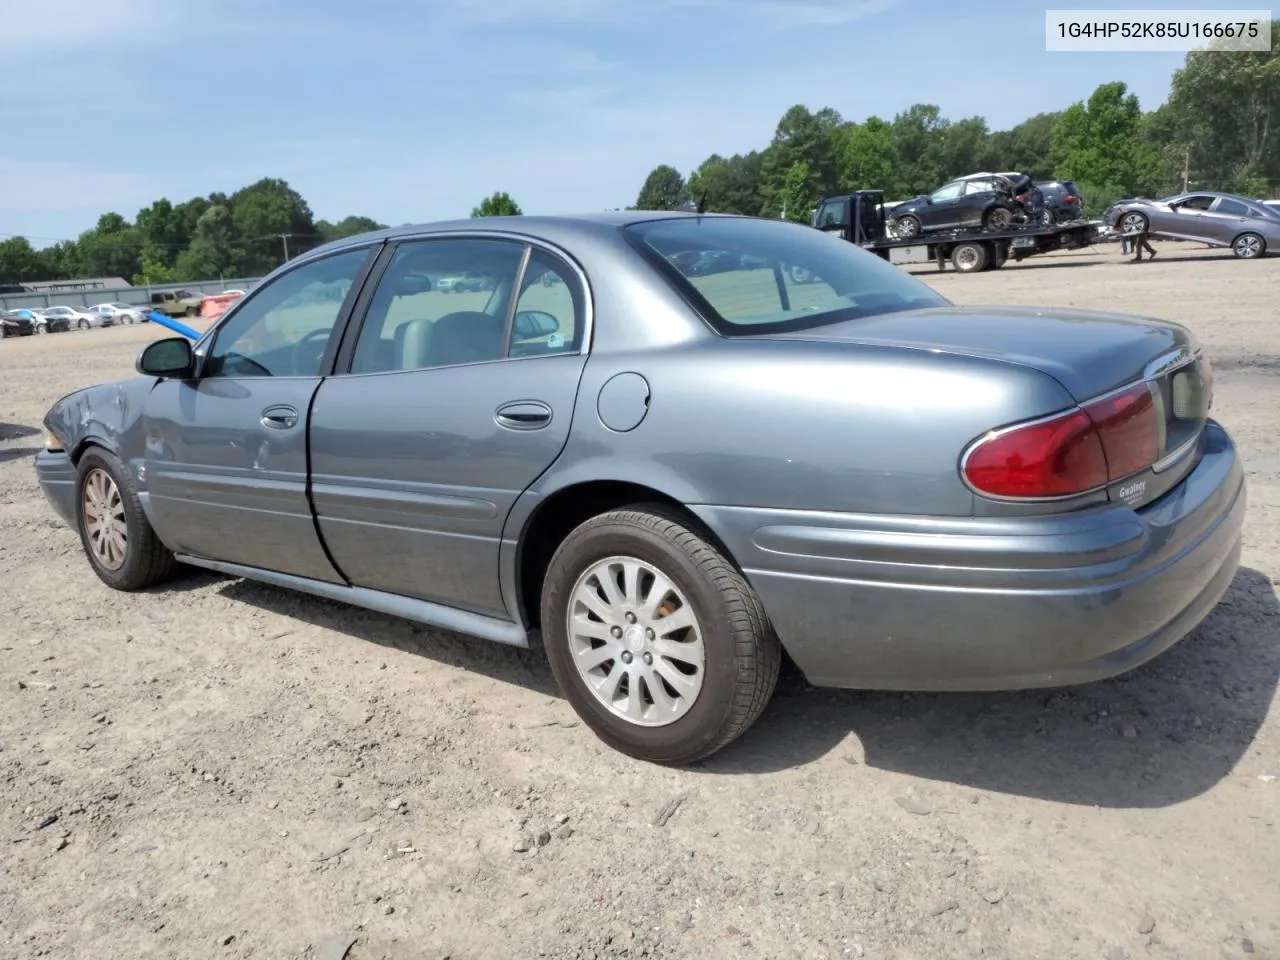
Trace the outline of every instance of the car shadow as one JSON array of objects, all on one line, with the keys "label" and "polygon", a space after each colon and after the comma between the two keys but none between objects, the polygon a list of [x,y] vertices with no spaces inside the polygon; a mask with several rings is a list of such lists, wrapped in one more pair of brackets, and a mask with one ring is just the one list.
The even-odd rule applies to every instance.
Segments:
[{"label": "car shadow", "polygon": [[340,632],[359,640],[408,653],[449,666],[467,670],[501,682],[525,687],[538,693],[557,698],[562,697],[542,651],[515,647],[466,636],[345,604],[249,580],[230,580],[219,592],[229,599],[315,626]]},{"label": "car shadow", "polygon": [[27,458],[32,458],[44,448],[37,446],[30,446],[28,447],[18,447],[10,449],[0,449],[0,463]]},{"label": "car shadow", "polygon": [[39,434],[41,429],[23,424],[17,424],[0,421],[0,442],[8,440],[20,439]]},{"label": "car shadow", "polygon": [[1227,776],[1248,749],[1269,713],[1280,677],[1280,605],[1268,576],[1242,566],[1223,600],[1193,634],[1147,665],[1110,680],[1075,687],[1003,693],[961,694],[904,694],[819,690],[793,678],[777,695],[758,722],[741,739],[699,765],[711,774],[759,773],[800,766],[840,747],[851,761],[923,779],[1072,804],[1144,808],[1169,806],[1206,792]]},{"label": "car shadow", "polygon": [[[1154,808],[1175,804],[1206,792],[1227,776],[1249,747],[1268,714],[1280,676],[1280,605],[1267,575],[1242,566],[1219,607],[1188,638],[1148,664],[1117,678],[1076,687],[1003,693],[921,694],[829,690],[809,686],[794,666],[786,665],[776,693],[762,717],[737,741],[691,769],[708,776],[762,774],[806,766],[838,750],[855,770],[862,765],[931,781],[1066,803],[1110,807]],[[229,599],[560,699],[559,691],[542,652],[490,643],[247,580],[231,580],[219,591]]]}]

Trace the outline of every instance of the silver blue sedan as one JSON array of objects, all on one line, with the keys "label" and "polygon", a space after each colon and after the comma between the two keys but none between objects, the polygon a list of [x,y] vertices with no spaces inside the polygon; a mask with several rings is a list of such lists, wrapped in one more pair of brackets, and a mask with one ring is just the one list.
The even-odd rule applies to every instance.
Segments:
[{"label": "silver blue sedan", "polygon": [[[1170,323],[1086,311],[954,307],[923,283],[865,250],[802,225],[731,216],[633,212],[572,217],[493,218],[396,229],[341,240],[291,261],[259,284],[197,340],[157,339],[138,355],[138,377],[79,390],[53,404],[35,471],[54,509],[79,531],[90,567],[109,587],[132,591],[166,581],[184,564],[262,581],[507,644],[543,647],[566,698],[601,739],[639,759],[678,764],[711,755],[754,723],[772,694],[784,649],[815,685],[906,690],[984,690],[1077,684],[1120,673],[1151,659],[1191,631],[1218,602],[1237,570],[1245,502],[1243,472],[1230,436],[1211,418],[1211,365],[1187,330]],[[478,276],[473,288],[443,294],[440,279]],[[680,265],[712,256],[718,269],[695,275]]]}]

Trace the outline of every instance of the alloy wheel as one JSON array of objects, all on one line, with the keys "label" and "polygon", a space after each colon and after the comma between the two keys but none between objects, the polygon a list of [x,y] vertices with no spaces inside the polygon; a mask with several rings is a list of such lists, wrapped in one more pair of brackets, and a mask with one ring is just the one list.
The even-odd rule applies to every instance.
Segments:
[{"label": "alloy wheel", "polygon": [[571,658],[588,691],[609,711],[631,724],[648,727],[665,726],[683,717],[695,704],[705,679],[706,655],[701,628],[693,608],[681,590],[657,568],[634,557],[614,556],[593,564],[579,578],[572,589],[566,623]]},{"label": "alloy wheel", "polygon": [[122,567],[126,559],[128,542],[127,520],[122,498],[116,482],[106,471],[95,467],[88,473],[83,484],[82,503],[85,528],[94,558],[107,570],[116,571]]}]

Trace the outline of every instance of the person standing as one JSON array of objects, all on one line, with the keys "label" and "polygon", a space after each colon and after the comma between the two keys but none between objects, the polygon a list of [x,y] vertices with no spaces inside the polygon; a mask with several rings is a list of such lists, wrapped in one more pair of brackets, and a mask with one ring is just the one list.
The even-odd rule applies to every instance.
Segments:
[{"label": "person standing", "polygon": [[1156,251],[1149,242],[1149,231],[1145,223],[1142,231],[1133,235],[1125,234],[1126,238],[1130,238],[1134,248],[1135,256],[1131,262],[1140,262],[1142,259],[1142,254],[1144,247],[1148,254],[1148,260],[1152,259],[1156,255]]}]

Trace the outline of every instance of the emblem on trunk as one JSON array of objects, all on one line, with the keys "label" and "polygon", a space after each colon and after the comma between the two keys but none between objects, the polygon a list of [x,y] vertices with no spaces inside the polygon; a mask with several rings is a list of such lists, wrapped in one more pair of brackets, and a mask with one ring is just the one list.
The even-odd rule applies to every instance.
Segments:
[{"label": "emblem on trunk", "polygon": [[1118,496],[1125,504],[1129,505],[1141,501],[1145,493],[1147,483],[1145,479],[1141,479],[1132,481],[1121,486],[1117,492]]}]

